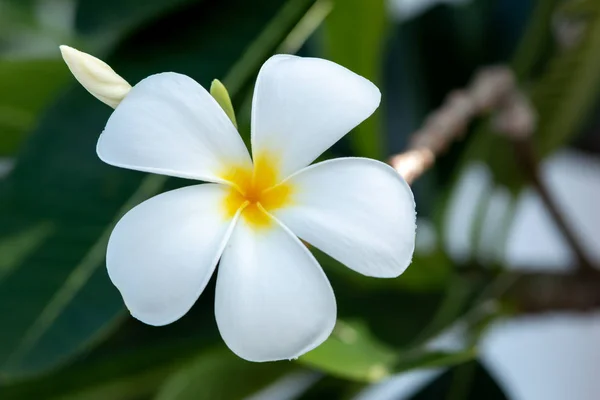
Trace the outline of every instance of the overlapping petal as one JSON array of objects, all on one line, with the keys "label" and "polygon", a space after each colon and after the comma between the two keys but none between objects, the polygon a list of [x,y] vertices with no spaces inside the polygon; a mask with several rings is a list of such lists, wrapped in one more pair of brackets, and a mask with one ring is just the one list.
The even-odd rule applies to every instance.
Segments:
[{"label": "overlapping petal", "polygon": [[164,325],[177,320],[189,310],[203,290],[214,270],[235,222],[223,213],[223,202],[228,189],[224,185],[204,184],[179,189],[161,194],[142,203],[127,213],[117,224],[110,237],[107,252],[107,265],[109,276],[122,295],[125,303],[133,316],[147,324]]},{"label": "overlapping petal", "polygon": [[276,55],[269,59],[260,70],[256,85],[253,99],[252,122],[252,149],[255,160],[265,154],[270,157],[276,157],[279,163],[279,178],[283,178],[308,165],[339,139],[372,114],[380,103],[380,93],[376,86],[366,79],[337,64],[323,59],[307,58],[285,55]]},{"label": "overlapping petal", "polygon": [[289,229],[301,238],[358,272],[372,277],[395,277],[402,273],[410,264],[415,244],[415,204],[411,190],[406,182],[388,165],[374,160],[359,158],[340,158],[316,164],[293,175],[288,181],[294,189],[292,205],[273,212]]},{"label": "overlapping petal", "polygon": [[247,149],[235,128],[221,107],[203,87],[187,76],[175,73],[163,73],[148,77],[135,85],[114,111],[98,141],[97,152],[100,158],[109,164],[125,168],[173,176],[217,182],[223,182],[223,177],[232,165],[250,169],[251,162]]},{"label": "overlapping petal", "polygon": [[240,217],[220,262],[217,281],[215,305],[216,320],[221,334],[228,347],[239,356],[250,361],[268,361],[294,358],[318,346],[329,336],[335,323],[336,315],[336,304],[332,289],[322,269],[307,248],[286,228],[274,221],[270,228],[256,229]]}]

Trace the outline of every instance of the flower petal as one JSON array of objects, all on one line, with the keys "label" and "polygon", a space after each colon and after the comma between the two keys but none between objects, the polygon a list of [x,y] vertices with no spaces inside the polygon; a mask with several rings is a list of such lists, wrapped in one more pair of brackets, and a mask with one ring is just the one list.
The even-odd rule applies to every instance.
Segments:
[{"label": "flower petal", "polygon": [[373,113],[379,105],[381,96],[378,88],[366,79],[333,62],[315,58],[304,58],[286,55],[276,55],[269,59],[260,70],[254,94],[252,116],[252,151],[255,159],[266,153],[277,156],[280,162],[280,178],[284,178],[296,171],[308,165],[343,136]]},{"label": "flower petal", "polygon": [[269,361],[295,358],[318,346],[330,335],[336,321],[336,304],[332,289],[323,271],[308,249],[286,228],[276,221],[268,228],[256,228],[241,218],[236,226],[221,260],[218,273],[215,304],[216,319],[221,334],[228,347],[241,358],[252,361]]},{"label": "flower petal", "polygon": [[415,205],[411,189],[398,173],[386,164],[374,160],[359,158],[340,158],[319,163],[300,171],[287,180],[294,191],[292,205],[274,211],[273,214],[301,238],[358,272],[372,277],[396,277],[406,269],[411,261],[415,244]]},{"label": "flower petal", "polygon": [[173,176],[217,182],[224,182],[223,178],[232,164],[246,168],[251,167],[251,161],[247,150],[235,128],[223,110],[208,92],[194,80],[184,75],[173,73],[163,73],[148,77],[134,86],[112,114],[98,142],[97,153],[102,160],[109,164],[125,168]]},{"label": "flower petal", "polygon": [[227,218],[221,209],[228,190],[225,186],[213,184],[203,184],[170,191],[149,199],[129,211],[117,224],[110,237],[107,253],[107,265],[109,276],[122,295],[125,303],[134,317],[150,325],[164,325],[179,319],[190,309],[206,286],[233,228],[236,219]]}]

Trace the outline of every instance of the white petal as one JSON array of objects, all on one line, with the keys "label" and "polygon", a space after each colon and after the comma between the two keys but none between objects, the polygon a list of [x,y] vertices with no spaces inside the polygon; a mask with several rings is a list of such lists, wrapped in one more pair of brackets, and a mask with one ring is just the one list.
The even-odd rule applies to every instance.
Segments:
[{"label": "white petal", "polygon": [[381,96],[378,88],[366,79],[341,66],[327,60],[283,55],[278,55],[269,59],[260,70],[254,94],[252,116],[252,148],[254,157],[266,153],[279,157],[281,178],[285,177],[309,164],[343,136],[372,114],[379,105]]},{"label": "white petal", "polygon": [[107,268],[111,280],[120,291],[127,307],[135,318],[152,325],[164,325],[179,319],[190,309],[206,286],[233,228],[234,221],[221,210],[228,189],[224,185],[204,184],[179,189],[161,194],[142,203],[127,213],[117,224],[110,237],[107,253]]},{"label": "white petal", "polygon": [[396,277],[406,269],[411,261],[415,244],[415,204],[410,187],[391,167],[378,161],[360,158],[340,158],[316,164],[305,169],[290,177],[288,181],[293,189],[292,205],[272,212],[296,235],[358,272],[372,277]]},{"label": "white petal", "polygon": [[206,90],[192,79],[184,75],[173,73],[163,73],[148,77],[134,86],[112,114],[98,142],[97,153],[102,160],[109,164],[125,168],[173,176],[217,182],[224,182],[222,177],[233,164],[248,168],[251,164],[248,151],[232,123],[218,104]]},{"label": "white petal", "polygon": [[252,361],[269,361],[295,358],[318,346],[330,335],[336,320],[336,304],[332,289],[322,269],[307,248],[286,228],[275,221],[271,227],[255,229],[241,217],[221,258],[217,280],[215,310],[218,327],[225,342],[232,351],[242,358]]}]

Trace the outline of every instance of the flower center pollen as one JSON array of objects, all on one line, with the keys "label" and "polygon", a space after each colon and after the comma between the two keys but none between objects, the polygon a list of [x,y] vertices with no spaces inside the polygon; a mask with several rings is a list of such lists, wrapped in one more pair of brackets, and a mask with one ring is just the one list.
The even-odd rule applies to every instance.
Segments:
[{"label": "flower center pollen", "polygon": [[233,167],[223,176],[236,187],[231,187],[225,199],[224,209],[228,217],[233,217],[243,206],[242,217],[247,222],[257,227],[268,227],[273,223],[267,212],[289,205],[291,201],[292,188],[289,183],[280,183],[277,158],[261,155],[254,159],[254,168],[250,170],[245,168]]}]

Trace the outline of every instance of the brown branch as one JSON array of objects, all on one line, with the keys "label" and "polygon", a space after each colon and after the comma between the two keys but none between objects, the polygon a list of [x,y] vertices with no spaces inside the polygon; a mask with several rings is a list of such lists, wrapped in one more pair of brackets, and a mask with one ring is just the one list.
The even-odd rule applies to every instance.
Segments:
[{"label": "brown branch", "polygon": [[[540,173],[536,156],[532,141],[528,137],[520,140],[516,138],[513,143],[518,163],[522,166],[521,170],[526,174],[530,182],[536,190],[565,239],[573,250],[578,261],[580,271],[583,273],[595,273],[596,269],[592,265],[580,243],[575,232],[573,232],[567,221],[564,217],[549,190],[544,183]],[[598,291],[600,293],[600,286]]]},{"label": "brown branch", "polygon": [[445,151],[452,142],[461,138],[468,124],[477,117],[491,113],[494,130],[514,142],[516,155],[524,173],[539,194],[563,235],[575,253],[583,272],[595,271],[575,235],[571,230],[552,197],[539,173],[538,161],[533,150],[532,136],[536,125],[535,114],[527,98],[519,89],[512,71],[506,67],[498,66],[484,69],[478,73],[468,89],[451,93],[439,110],[433,112],[419,131],[415,132],[407,151],[393,156],[389,159],[389,164],[401,174],[405,179],[410,184],[433,166],[436,158]]},{"label": "brown branch", "polygon": [[503,304],[508,306],[510,311],[517,314],[532,314],[561,311],[589,312],[600,309],[600,271],[595,270],[584,273],[577,269],[572,272],[556,272],[534,271],[530,267],[520,271],[513,271],[489,269],[476,264],[470,264],[460,267],[461,277],[471,282],[474,287],[484,287],[480,294],[474,301],[475,306],[465,315],[466,319],[474,323],[498,312],[498,299]]},{"label": "brown branch", "polygon": [[419,177],[434,164],[436,157],[443,153],[452,142],[461,138],[467,126],[475,118],[500,108],[515,90],[515,82],[512,72],[506,67],[491,67],[478,73],[469,88],[452,92],[441,107],[427,118],[423,127],[413,134],[408,150],[405,152],[391,157],[389,162],[406,180],[409,184]]},{"label": "brown branch", "polygon": [[584,274],[580,273],[568,274],[536,273],[515,273],[517,280],[502,297],[515,307],[516,313],[538,313],[560,311],[570,311],[587,312],[600,308],[600,273],[596,271],[590,271]]}]

